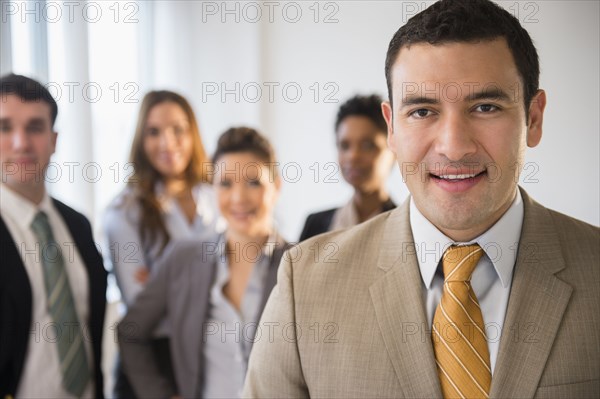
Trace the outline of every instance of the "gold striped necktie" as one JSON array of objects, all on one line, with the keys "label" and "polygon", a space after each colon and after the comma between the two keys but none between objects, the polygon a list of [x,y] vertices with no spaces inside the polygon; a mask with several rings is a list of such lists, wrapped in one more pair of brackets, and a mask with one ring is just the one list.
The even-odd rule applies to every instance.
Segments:
[{"label": "gold striped necktie", "polygon": [[444,284],[442,297],[434,315],[432,330],[432,337],[438,372],[444,398],[488,398],[490,389],[491,377],[490,358],[481,310],[470,281],[474,269],[483,254],[483,250],[478,244],[466,246],[451,246],[443,255]]}]

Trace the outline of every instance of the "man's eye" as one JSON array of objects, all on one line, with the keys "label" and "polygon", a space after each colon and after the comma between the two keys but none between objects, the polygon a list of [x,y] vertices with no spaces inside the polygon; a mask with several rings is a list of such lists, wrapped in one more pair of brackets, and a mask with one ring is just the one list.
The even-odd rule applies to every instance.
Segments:
[{"label": "man's eye", "polygon": [[32,133],[39,133],[44,131],[43,127],[39,125],[35,125],[27,127],[27,132]]},{"label": "man's eye", "polygon": [[224,181],[220,181],[219,186],[224,188],[228,188],[231,187],[231,182],[227,180],[222,180]]},{"label": "man's eye", "polygon": [[477,105],[476,110],[480,112],[487,113],[495,111],[499,109],[497,106],[490,104],[482,104],[478,106]]},{"label": "man's eye", "polygon": [[410,115],[411,116],[418,118],[424,118],[430,115],[431,113],[431,111],[427,109],[418,109],[416,110],[411,112]]},{"label": "man's eye", "polygon": [[4,133],[12,131],[11,130],[11,126],[7,124],[1,124],[0,127],[0,131]]},{"label": "man's eye", "polygon": [[252,179],[247,182],[247,184],[251,187],[260,187],[261,185],[261,184],[260,180],[254,179]]}]

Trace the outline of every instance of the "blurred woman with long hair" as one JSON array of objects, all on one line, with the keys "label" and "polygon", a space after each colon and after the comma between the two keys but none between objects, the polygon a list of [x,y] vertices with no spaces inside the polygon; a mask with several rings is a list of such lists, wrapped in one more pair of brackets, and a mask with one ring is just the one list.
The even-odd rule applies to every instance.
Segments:
[{"label": "blurred woman with long hair", "polygon": [[[125,306],[130,307],[150,276],[155,272],[154,265],[169,243],[186,238],[209,240],[215,236],[218,217],[214,195],[207,173],[211,164],[205,153],[194,112],[186,99],[179,94],[169,91],[151,91],[144,97],[139,114],[130,154],[130,162],[135,170],[125,188],[110,204],[104,216],[104,228],[111,251],[113,269]],[[168,327],[163,322],[153,333],[153,349],[161,367],[162,374],[172,380],[168,340]],[[114,393],[116,397],[133,397],[129,384],[117,367],[117,379]]]}]

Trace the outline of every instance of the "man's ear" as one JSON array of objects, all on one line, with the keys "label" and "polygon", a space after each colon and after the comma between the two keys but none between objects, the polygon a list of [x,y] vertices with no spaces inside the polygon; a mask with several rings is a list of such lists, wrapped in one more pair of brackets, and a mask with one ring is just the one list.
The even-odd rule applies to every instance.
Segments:
[{"label": "man's ear", "polygon": [[51,140],[52,148],[52,154],[54,154],[56,150],[56,146],[58,134],[58,132],[52,132]]},{"label": "man's ear", "polygon": [[393,132],[393,114],[392,107],[389,101],[384,101],[381,105],[382,112],[387,125],[387,144],[392,152],[396,153],[395,146],[395,138]]},{"label": "man's ear", "polygon": [[534,147],[538,145],[541,140],[542,132],[543,116],[546,104],[546,96],[545,91],[539,89],[534,96],[529,106],[529,116],[527,130],[527,143],[528,147]]}]

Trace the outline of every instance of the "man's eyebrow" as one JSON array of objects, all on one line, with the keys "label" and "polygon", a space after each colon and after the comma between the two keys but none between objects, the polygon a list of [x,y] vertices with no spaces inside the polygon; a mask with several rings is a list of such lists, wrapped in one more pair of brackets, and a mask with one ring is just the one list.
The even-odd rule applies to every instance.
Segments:
[{"label": "man's eyebrow", "polygon": [[401,108],[403,107],[415,105],[426,104],[430,104],[430,105],[439,103],[439,99],[435,98],[420,96],[413,96],[411,97],[407,97],[403,98],[401,104]]},{"label": "man's eyebrow", "polygon": [[46,123],[45,119],[43,118],[33,118],[28,121],[27,120],[27,125],[45,125]]},{"label": "man's eyebrow", "polygon": [[490,100],[511,101],[511,97],[504,91],[498,88],[492,88],[494,89],[489,89],[471,93],[465,97],[465,100],[469,102],[488,99]]},{"label": "man's eyebrow", "polygon": [[[490,100],[511,101],[509,94],[496,87],[495,88],[487,89],[468,94],[464,99],[465,101],[470,102],[481,100]],[[434,105],[440,102],[437,97],[413,96],[403,98],[401,104],[401,108],[409,106],[425,104]]]}]

